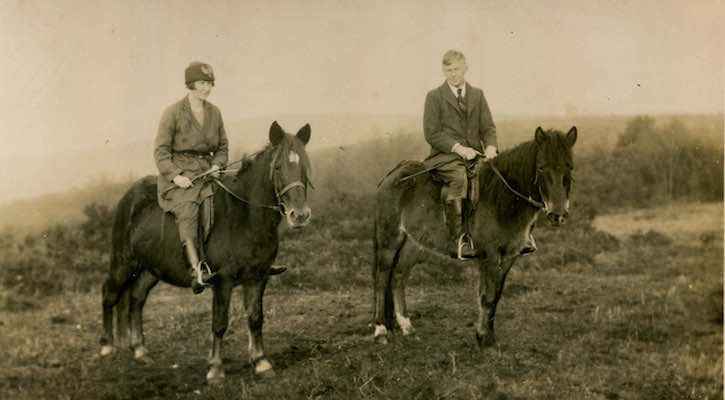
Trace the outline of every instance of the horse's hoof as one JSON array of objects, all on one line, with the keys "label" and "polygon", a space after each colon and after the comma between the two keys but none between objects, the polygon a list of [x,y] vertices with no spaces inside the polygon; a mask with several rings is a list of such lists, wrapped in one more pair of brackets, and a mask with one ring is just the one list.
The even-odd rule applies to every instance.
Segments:
[{"label": "horse's hoof", "polygon": [[145,355],[140,357],[134,357],[135,361],[145,365],[151,365],[155,362],[154,361],[151,357],[147,356],[149,355]]},{"label": "horse's hoof", "polygon": [[225,378],[225,373],[223,367],[220,365],[212,365],[207,373],[206,377],[208,384],[219,384],[223,382]]},{"label": "horse's hoof", "polygon": [[276,377],[276,373],[273,369],[269,369],[269,370],[259,373],[258,373],[255,375],[261,379],[266,380]]},{"label": "horse's hoof", "polygon": [[283,266],[274,266],[270,267],[268,275],[272,276],[281,274],[287,271],[287,267]]},{"label": "horse's hoof", "polygon": [[264,379],[269,378],[276,376],[276,375],[270,362],[265,359],[261,359],[255,363],[254,367],[254,371],[255,375],[259,377]]},{"label": "horse's hoof", "polygon": [[491,347],[496,344],[495,336],[491,333],[484,335],[480,335],[477,331],[476,333],[476,337],[478,345],[481,350]]},{"label": "horse's hoof", "polygon": [[115,348],[113,346],[109,345],[104,345],[101,347],[100,354],[102,356],[107,356],[111,354],[115,351]]},{"label": "horse's hoof", "polygon": [[375,328],[374,337],[375,342],[383,345],[387,345],[388,344],[387,333],[388,335],[387,329],[384,325],[376,324]]},{"label": "horse's hoof", "polygon": [[401,327],[401,332],[403,336],[409,336],[415,334],[416,330],[415,329],[412,325],[407,325],[409,326]]}]

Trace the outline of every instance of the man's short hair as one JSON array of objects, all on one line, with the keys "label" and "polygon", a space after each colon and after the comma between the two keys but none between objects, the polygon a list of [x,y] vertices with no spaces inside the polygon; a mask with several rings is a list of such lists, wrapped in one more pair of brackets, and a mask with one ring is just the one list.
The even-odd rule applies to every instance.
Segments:
[{"label": "man's short hair", "polygon": [[445,66],[450,65],[452,62],[457,61],[461,61],[466,64],[466,59],[463,53],[459,51],[455,50],[448,50],[444,55],[442,60],[442,64]]}]

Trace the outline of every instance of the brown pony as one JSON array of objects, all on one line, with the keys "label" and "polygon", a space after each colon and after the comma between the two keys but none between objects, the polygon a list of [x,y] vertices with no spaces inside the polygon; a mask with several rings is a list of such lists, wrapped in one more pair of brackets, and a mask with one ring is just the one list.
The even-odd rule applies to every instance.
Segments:
[{"label": "brown pony", "polygon": [[[553,227],[562,224],[568,216],[568,197],[571,185],[572,149],[578,135],[575,126],[566,134],[550,130],[545,132],[540,127],[535,130],[535,138],[501,154],[491,161],[479,161],[475,169],[479,171],[477,179],[472,182],[467,222],[469,234],[480,256],[467,262],[477,266],[479,271],[478,297],[479,316],[476,328],[476,337],[481,348],[494,343],[494,318],[497,304],[501,296],[507,274],[515,261],[527,244],[527,239],[542,207]],[[377,209],[375,218],[374,241],[375,262],[373,267],[375,340],[386,344],[388,331],[396,321],[403,334],[408,336],[414,330],[407,312],[405,298],[406,280],[413,266],[429,259],[431,254],[441,254],[430,249],[447,238],[442,236],[443,210],[440,198],[440,184],[433,181],[420,162],[405,161],[401,163],[381,181],[377,194]]]},{"label": "brown pony", "polygon": [[[222,340],[228,325],[228,317],[232,288],[242,284],[249,334],[249,356],[256,374],[273,375],[272,367],[264,354],[262,334],[263,316],[263,295],[272,264],[278,252],[278,226],[284,216],[290,228],[304,227],[310,221],[310,210],[306,203],[310,164],[305,148],[310,138],[310,125],[305,125],[295,136],[285,133],[275,120],[269,131],[270,144],[250,160],[246,160],[236,174],[216,181],[213,205],[215,222],[207,238],[206,255],[209,264],[218,272],[213,281],[212,327],[213,343],[209,359],[210,367],[206,378],[211,382],[224,379],[221,351]],[[100,340],[102,355],[111,354],[114,345],[131,347],[137,359],[148,360],[143,334],[142,311],[149,292],[160,280],[180,287],[189,287],[191,282],[176,226],[170,215],[163,213],[156,200],[156,177],[150,176],[135,183],[122,198],[117,206],[112,231],[112,246],[109,275],[103,286],[103,313],[104,333]],[[116,335],[114,339],[113,318],[114,307],[116,311]]]}]

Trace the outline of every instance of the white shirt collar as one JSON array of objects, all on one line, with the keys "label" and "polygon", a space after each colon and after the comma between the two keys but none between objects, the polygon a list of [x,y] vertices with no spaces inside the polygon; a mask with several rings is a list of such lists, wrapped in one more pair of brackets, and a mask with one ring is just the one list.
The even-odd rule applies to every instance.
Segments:
[{"label": "white shirt collar", "polygon": [[[457,93],[458,88],[455,87],[450,84],[451,83],[446,82],[453,93],[454,97],[457,97],[458,95],[458,91]],[[465,99],[466,91],[466,82],[464,81],[460,89],[461,89],[461,97],[462,95]]]}]

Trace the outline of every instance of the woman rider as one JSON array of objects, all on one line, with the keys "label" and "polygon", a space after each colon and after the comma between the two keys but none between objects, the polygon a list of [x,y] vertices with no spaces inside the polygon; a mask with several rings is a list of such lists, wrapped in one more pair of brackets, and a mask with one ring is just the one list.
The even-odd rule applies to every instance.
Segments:
[{"label": "woman rider", "polygon": [[154,158],[159,171],[158,182],[158,200],[162,210],[173,213],[177,224],[182,245],[191,268],[193,293],[200,293],[213,275],[204,261],[199,259],[197,248],[199,242],[199,222],[201,217],[203,227],[210,227],[213,214],[211,203],[213,192],[211,185],[203,179],[193,180],[197,176],[206,173],[215,177],[219,177],[228,160],[228,142],[221,114],[218,108],[206,100],[214,85],[215,79],[211,65],[199,62],[191,62],[185,71],[185,83],[189,91],[187,96],[171,105],[165,110],[161,119],[155,141]]}]

